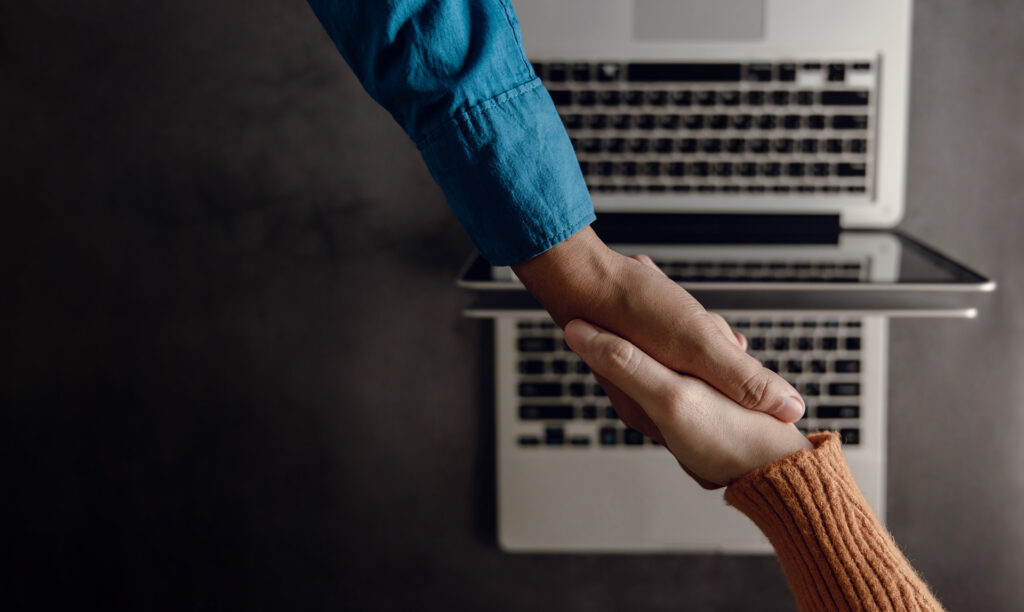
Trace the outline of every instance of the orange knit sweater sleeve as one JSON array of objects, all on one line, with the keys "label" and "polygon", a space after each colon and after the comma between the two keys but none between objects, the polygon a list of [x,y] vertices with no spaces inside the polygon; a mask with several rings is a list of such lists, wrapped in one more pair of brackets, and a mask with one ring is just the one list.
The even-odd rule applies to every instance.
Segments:
[{"label": "orange knit sweater sleeve", "polygon": [[743,476],[727,488],[725,500],[752,519],[772,543],[801,610],[943,610],[941,605],[899,550],[891,536],[875,516],[854,480],[835,433],[809,435],[814,448],[797,452]]}]

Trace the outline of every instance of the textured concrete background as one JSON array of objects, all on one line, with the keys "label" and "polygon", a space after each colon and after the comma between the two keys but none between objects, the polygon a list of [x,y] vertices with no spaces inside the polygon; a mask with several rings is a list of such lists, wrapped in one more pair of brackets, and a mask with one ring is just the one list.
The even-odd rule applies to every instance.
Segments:
[{"label": "textured concrete background", "polygon": [[[588,609],[789,610],[793,602],[773,559],[699,556],[507,556],[494,548],[491,424],[485,329],[458,316],[468,297],[452,285],[469,245],[405,135],[363,93],[303,2],[171,2],[5,2],[0,7],[4,284],[0,390],[5,508],[15,516],[4,524],[5,600],[16,608],[61,597],[88,608]],[[974,321],[895,322],[892,327],[889,520],[894,536],[950,609],[1012,610],[1024,600],[1024,318],[1023,314],[1024,140],[1024,3],[919,1],[915,17],[907,230],[993,275],[1002,285]]]}]

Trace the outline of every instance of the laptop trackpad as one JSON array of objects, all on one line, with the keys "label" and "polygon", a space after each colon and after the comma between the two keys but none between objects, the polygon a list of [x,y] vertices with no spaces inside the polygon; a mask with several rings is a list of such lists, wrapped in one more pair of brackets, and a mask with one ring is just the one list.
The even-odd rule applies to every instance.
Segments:
[{"label": "laptop trackpad", "polygon": [[764,35],[764,0],[634,0],[633,37],[637,40],[712,40],[720,39],[737,40],[762,39]]}]

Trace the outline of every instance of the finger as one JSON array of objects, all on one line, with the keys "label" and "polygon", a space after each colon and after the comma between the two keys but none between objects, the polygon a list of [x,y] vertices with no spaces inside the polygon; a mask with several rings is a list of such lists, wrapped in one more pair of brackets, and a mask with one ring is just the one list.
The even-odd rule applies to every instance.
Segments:
[{"label": "finger", "polygon": [[735,336],[739,344],[741,349],[745,351],[748,349],[749,344],[748,340],[745,335],[740,332],[734,332],[734,336]]},{"label": "finger", "polygon": [[564,327],[564,336],[571,349],[590,366],[593,371],[609,381],[642,406],[652,407],[660,404],[659,400],[671,392],[671,387],[678,377],[676,373],[659,363],[628,341],[580,319],[574,319]]},{"label": "finger", "polygon": [[749,355],[731,338],[723,338],[720,333],[710,333],[704,342],[695,348],[700,354],[696,362],[704,367],[689,372],[711,384],[743,407],[771,415],[784,422],[794,422],[803,416],[805,408],[803,400],[795,389],[778,375],[765,367],[756,359]]},{"label": "finger", "polygon": [[648,255],[644,254],[633,254],[631,258],[644,264],[656,269],[660,269],[655,263]]},{"label": "finger", "polygon": [[595,373],[595,378],[605,391],[615,410],[620,420],[626,425],[663,445],[665,444],[664,438],[657,426],[638,403],[604,377]]}]

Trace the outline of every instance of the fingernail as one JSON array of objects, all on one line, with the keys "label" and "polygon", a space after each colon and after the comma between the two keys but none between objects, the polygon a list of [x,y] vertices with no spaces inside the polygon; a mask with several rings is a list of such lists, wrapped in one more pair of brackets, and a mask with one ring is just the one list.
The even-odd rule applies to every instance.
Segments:
[{"label": "fingernail", "polygon": [[598,333],[598,329],[583,320],[577,319],[565,327],[565,336],[566,342],[572,346],[582,347],[594,336]]},{"label": "fingernail", "polygon": [[799,419],[804,415],[805,409],[804,404],[799,397],[791,396],[784,401],[782,407],[776,415],[777,418],[786,422],[793,422]]}]

